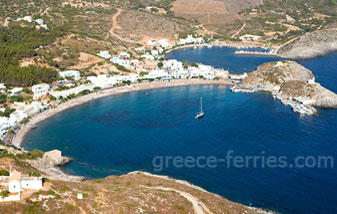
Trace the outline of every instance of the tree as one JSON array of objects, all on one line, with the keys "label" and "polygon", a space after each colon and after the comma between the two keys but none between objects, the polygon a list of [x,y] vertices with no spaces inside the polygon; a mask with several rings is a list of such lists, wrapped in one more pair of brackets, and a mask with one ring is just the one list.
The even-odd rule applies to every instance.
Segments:
[{"label": "tree", "polygon": [[160,62],[157,64],[159,68],[162,68],[163,66],[163,62]]}]

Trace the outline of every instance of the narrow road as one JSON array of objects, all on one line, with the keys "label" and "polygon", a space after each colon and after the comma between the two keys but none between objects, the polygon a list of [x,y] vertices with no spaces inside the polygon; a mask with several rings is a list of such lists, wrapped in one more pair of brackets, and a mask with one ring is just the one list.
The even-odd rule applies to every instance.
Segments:
[{"label": "narrow road", "polygon": [[[118,7],[117,12],[112,18],[112,26],[109,32],[111,36],[112,36],[122,41],[130,43],[134,43],[135,41],[124,38],[120,36],[115,33],[114,32],[115,29],[120,29],[122,28],[118,25],[117,18],[121,13],[123,10],[119,8]],[[109,33],[106,37],[106,40],[109,36]]]},{"label": "narrow road", "polygon": [[186,192],[185,192],[171,188],[161,187],[146,187],[149,188],[161,190],[168,191],[173,191],[178,193],[182,196],[186,198],[188,201],[192,203],[195,214],[212,214],[212,212],[208,209],[206,205],[197,199],[197,198]]},{"label": "narrow road", "polygon": [[237,18],[241,21],[244,23],[243,24],[241,28],[234,34],[231,36],[233,38],[240,34],[242,30],[246,27],[246,22],[238,15],[240,14],[236,14]]}]

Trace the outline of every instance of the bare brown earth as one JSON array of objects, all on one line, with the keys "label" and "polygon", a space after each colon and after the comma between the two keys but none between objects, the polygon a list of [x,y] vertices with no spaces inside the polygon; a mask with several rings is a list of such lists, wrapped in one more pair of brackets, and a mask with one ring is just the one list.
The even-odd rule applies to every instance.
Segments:
[{"label": "bare brown earth", "polygon": [[[207,214],[216,213],[240,214],[244,213],[248,214],[267,213],[263,211],[247,207],[237,203],[232,202],[224,198],[184,182],[140,172],[136,172],[125,175],[119,176],[110,176],[104,179],[90,180],[79,182],[49,181],[44,183],[44,189],[40,191],[26,191],[24,194],[25,199],[18,202],[0,204],[0,213],[82,213],[101,213],[105,214],[116,213],[163,213],[167,214],[188,213]],[[84,198],[81,200],[77,199],[77,193],[82,193]]]},{"label": "bare brown earth", "polygon": [[246,0],[248,1],[240,0],[182,0],[178,0],[173,3],[172,10],[178,15],[190,19],[195,19],[210,30],[217,31],[217,32],[222,31],[230,24],[232,24],[239,19],[236,15],[240,10],[258,5],[263,2],[260,0]]},{"label": "bare brown earth", "polygon": [[114,28],[114,33],[123,38],[128,40],[141,41],[145,36],[152,37],[166,38],[170,40],[177,39],[178,32],[185,32],[191,29],[192,25],[188,22],[183,20],[179,20],[159,15],[154,15],[144,11],[132,10],[125,9],[117,18],[119,28]]}]

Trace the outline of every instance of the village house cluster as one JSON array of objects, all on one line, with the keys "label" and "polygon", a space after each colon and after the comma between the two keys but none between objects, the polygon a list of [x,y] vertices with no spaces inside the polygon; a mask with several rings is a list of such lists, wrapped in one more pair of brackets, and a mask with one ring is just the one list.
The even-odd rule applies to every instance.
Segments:
[{"label": "village house cluster", "polygon": [[[187,79],[191,78],[216,79],[223,79],[228,78],[228,70],[216,69],[214,67],[197,63],[185,63],[172,59],[165,59],[164,55],[166,50],[173,47],[167,39],[159,39],[161,40],[150,39],[147,43],[147,47],[140,49],[141,54],[134,56],[127,52],[121,52],[116,56],[112,56],[108,50],[101,51],[96,55],[110,61],[113,64],[121,71],[120,74],[102,74],[82,77],[80,71],[74,70],[59,71],[59,80],[52,84],[38,84],[31,87],[33,98],[33,102],[14,102],[9,108],[16,110],[5,116],[0,116],[0,139],[4,140],[9,130],[15,130],[23,120],[50,108],[61,100],[66,100],[73,97],[90,93],[99,90],[107,89],[118,86],[122,84],[130,84],[145,81],[152,81],[157,80],[164,81],[168,81],[172,79]],[[5,84],[0,84],[0,92],[5,93],[9,96],[19,96],[24,93],[24,88],[14,87],[16,88],[6,88]],[[190,35],[184,41],[180,39],[179,44],[197,44],[205,42],[202,38],[195,38]],[[22,19],[29,22],[34,21],[28,17]],[[51,96],[55,102],[51,102],[51,99],[44,99]],[[4,112],[7,108],[2,108],[0,111]]]},{"label": "village house cluster", "polygon": [[0,176],[0,191],[1,193],[5,192],[5,194],[1,194],[0,197],[0,202],[18,201],[21,200],[21,196],[24,191],[33,190],[41,190],[43,187],[43,182],[42,177],[33,177],[24,176],[19,172],[15,170],[10,170],[9,175],[10,176]]}]

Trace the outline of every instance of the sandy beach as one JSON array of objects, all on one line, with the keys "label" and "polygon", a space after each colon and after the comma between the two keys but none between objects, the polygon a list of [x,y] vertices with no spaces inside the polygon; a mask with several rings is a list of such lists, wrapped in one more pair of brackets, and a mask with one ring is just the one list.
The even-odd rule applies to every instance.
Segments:
[{"label": "sandy beach", "polygon": [[118,94],[131,92],[161,88],[173,87],[191,85],[233,85],[229,80],[209,80],[193,79],[187,80],[182,80],[159,81],[134,84],[127,86],[117,87],[100,91],[96,93],[90,93],[90,94],[75,98],[61,104],[56,107],[35,115],[25,124],[18,130],[13,138],[12,143],[15,147],[21,148],[21,144],[29,131],[34,128],[41,122],[53,116],[66,110],[100,98],[101,98]]}]

